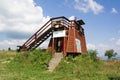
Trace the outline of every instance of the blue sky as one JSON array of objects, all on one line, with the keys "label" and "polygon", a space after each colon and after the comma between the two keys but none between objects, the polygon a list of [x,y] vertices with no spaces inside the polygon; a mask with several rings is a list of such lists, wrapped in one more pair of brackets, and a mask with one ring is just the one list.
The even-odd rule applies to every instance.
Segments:
[{"label": "blue sky", "polygon": [[[120,8],[119,10],[120,4],[119,6],[120,0],[52,0],[54,1],[46,0],[35,0],[36,5],[38,5],[42,7],[44,11],[43,12],[45,16],[55,17],[58,16],[62,16],[62,15],[68,18],[71,16],[76,16],[78,20],[79,19],[83,19],[86,24],[83,26],[85,30],[87,46],[88,46],[88,49],[94,49],[98,50],[98,51],[103,53],[108,49],[115,49],[119,54],[120,48],[119,50],[120,44],[119,46],[120,32]],[[84,10],[76,9],[75,6],[78,5],[78,7],[82,7],[84,8],[89,5],[87,4],[93,4],[95,8],[95,10],[90,9],[93,7],[90,7],[87,12],[82,11]],[[85,7],[81,6],[79,6],[83,4],[87,5]],[[101,9],[97,8],[99,7],[103,7]],[[94,12],[98,11],[97,12],[97,13]],[[94,3],[89,3],[92,2]]]},{"label": "blue sky", "polygon": [[1,0],[0,3],[0,45],[1,45],[0,49],[6,49],[9,47],[15,48],[17,46],[15,45],[23,44],[23,42],[27,39],[38,29],[51,17],[64,16],[68,18],[72,16],[76,16],[78,20],[79,19],[82,19],[85,23],[84,27],[85,31],[87,47],[89,49],[95,49],[102,53],[101,55],[108,49],[113,49],[120,54],[120,9],[119,10],[120,7],[119,2],[120,4],[120,0],[51,0],[53,1],[47,0],[20,0],[22,1],[14,0]]}]

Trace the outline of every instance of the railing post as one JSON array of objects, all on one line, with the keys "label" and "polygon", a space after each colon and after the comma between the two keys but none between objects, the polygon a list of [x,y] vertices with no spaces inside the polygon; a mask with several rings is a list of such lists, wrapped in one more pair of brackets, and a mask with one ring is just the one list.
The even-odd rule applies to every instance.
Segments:
[{"label": "railing post", "polygon": [[35,36],[35,41],[34,41],[36,45],[37,43],[37,34],[33,35]]},{"label": "railing post", "polygon": [[54,57],[55,53],[55,52],[54,49],[55,51],[54,46],[54,38],[52,38],[52,57]]}]

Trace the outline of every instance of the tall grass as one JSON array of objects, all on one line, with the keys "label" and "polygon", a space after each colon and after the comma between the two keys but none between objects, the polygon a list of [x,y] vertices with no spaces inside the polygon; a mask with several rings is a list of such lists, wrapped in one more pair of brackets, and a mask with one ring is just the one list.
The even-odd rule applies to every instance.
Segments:
[{"label": "tall grass", "polygon": [[[0,72],[0,78],[1,76],[2,75],[3,79],[8,80],[40,80],[38,79],[40,74],[41,74],[45,71],[47,71],[48,67],[47,69],[49,61],[51,58],[51,53],[46,51],[39,50],[35,50],[31,52],[27,52],[17,53],[18,54],[14,55],[14,59],[9,62],[11,63],[0,64],[1,65],[6,69]],[[2,72],[3,73],[5,74],[3,76]],[[34,78],[36,77],[38,76],[38,78]]]},{"label": "tall grass", "polygon": [[92,57],[88,54],[84,54],[86,55],[80,55],[75,58],[73,58],[70,56],[69,56],[61,62],[59,66],[56,68],[55,72],[60,76],[62,76],[62,80],[68,80],[66,79],[73,80],[110,80],[110,78],[117,79],[119,78],[120,80],[120,61],[118,60],[114,60],[109,62],[108,60],[108,62],[104,61],[98,59],[94,60],[93,57]]},{"label": "tall grass", "polygon": [[[3,57],[4,55],[4,58],[1,57],[0,60],[0,80],[119,80],[120,76],[120,61],[118,60],[113,60],[105,61],[98,59],[95,60],[95,59],[88,54],[82,55],[80,55],[74,58],[71,56],[69,56],[63,59],[62,60],[55,70],[52,73],[47,70],[48,68],[48,64],[51,58],[51,53],[46,51],[38,50],[34,50],[36,51],[20,53],[16,53],[16,55],[6,55],[2,54]],[[7,60],[11,57],[14,57],[14,59],[10,59],[10,63],[1,63],[2,61]],[[0,55],[1,56],[1,53]]]}]

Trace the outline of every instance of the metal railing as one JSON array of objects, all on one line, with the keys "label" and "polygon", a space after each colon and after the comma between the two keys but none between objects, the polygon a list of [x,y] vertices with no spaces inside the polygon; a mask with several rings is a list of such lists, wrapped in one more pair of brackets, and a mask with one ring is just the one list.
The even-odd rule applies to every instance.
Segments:
[{"label": "metal railing", "polygon": [[45,33],[43,32],[45,32],[55,25],[58,24],[68,27],[71,25],[70,22],[70,20],[69,20],[63,16],[61,17],[52,18],[44,25],[32,36],[23,44],[22,48],[29,48],[31,44],[35,42],[37,38],[38,38],[42,35]]}]

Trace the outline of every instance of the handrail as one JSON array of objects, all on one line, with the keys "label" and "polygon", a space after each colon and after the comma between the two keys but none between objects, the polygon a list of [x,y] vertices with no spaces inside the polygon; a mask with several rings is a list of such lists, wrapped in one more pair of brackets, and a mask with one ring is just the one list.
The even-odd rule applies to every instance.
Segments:
[{"label": "handrail", "polygon": [[[29,41],[25,43],[27,44],[24,45],[29,46],[29,44],[30,44],[35,41],[35,37],[38,37],[43,34],[44,30],[49,26],[46,26],[49,22],[50,24],[50,19],[47,23],[47,24],[46,24],[37,31],[31,38],[32,39],[27,40]],[[32,41],[32,42],[31,43],[31,41]]]},{"label": "handrail", "polygon": [[59,19],[62,18],[60,19],[65,19],[70,22],[70,20],[63,16],[58,17],[52,18],[50,19],[52,20]]},{"label": "handrail", "polygon": [[46,24],[41,27],[35,34],[32,34],[34,35],[30,37],[23,45],[24,46],[28,46],[26,45],[28,42],[28,45],[30,41],[31,42],[34,38],[35,35],[43,28],[44,28],[44,26],[48,24],[50,21],[50,19]]},{"label": "handrail", "polygon": [[[63,25],[69,27],[70,25],[70,20],[66,18],[63,16],[59,17],[52,18],[45,24],[35,33],[32,35],[34,36],[32,36],[24,43],[22,47],[29,47],[31,43],[32,44],[35,40],[36,38],[41,36],[44,32],[50,29],[52,27],[50,25],[55,21],[61,21],[61,25]],[[49,26],[50,26],[50,27],[49,28]]]},{"label": "handrail", "polygon": [[[49,27],[51,25],[51,22],[48,25],[46,25],[46,27],[43,28],[41,31],[41,32],[39,32],[36,34],[38,37],[41,36],[44,32],[47,31],[48,29],[51,29]],[[48,28],[48,29],[47,29]],[[47,29],[47,30],[46,29]]]}]

